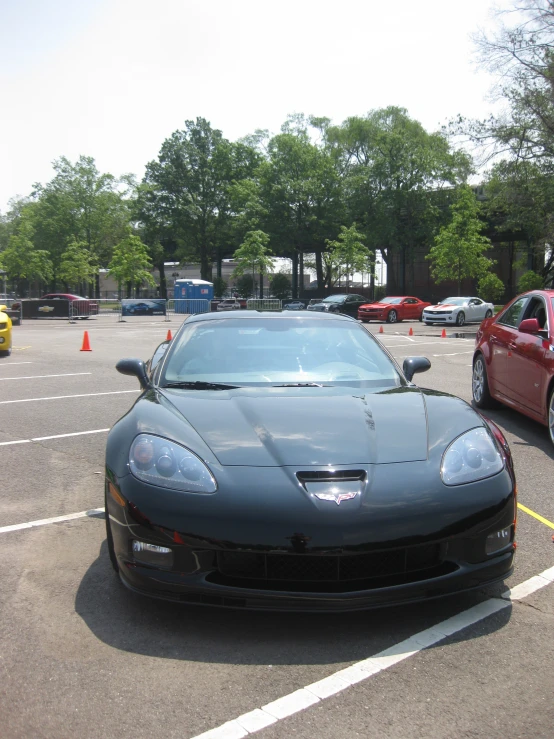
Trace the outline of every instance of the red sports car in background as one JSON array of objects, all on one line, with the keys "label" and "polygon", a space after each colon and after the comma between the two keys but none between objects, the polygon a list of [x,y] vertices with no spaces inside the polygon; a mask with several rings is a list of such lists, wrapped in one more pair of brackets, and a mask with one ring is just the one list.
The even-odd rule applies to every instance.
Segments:
[{"label": "red sports car in background", "polygon": [[409,296],[404,296],[398,297],[393,296],[382,298],[379,302],[364,304],[358,310],[358,319],[365,323],[371,320],[384,321],[391,323],[404,320],[422,320],[422,313],[425,307],[432,305],[428,302],[424,302],[415,297]]},{"label": "red sports car in background", "polygon": [[99,311],[99,305],[97,301],[72,294],[54,293],[50,293],[41,296],[40,300],[67,300],[74,303],[73,312],[77,317],[92,315],[98,315]]},{"label": "red sports car in background", "polygon": [[517,297],[502,310],[496,317],[485,319],[478,329],[473,364],[472,391],[474,403],[480,408],[492,407],[497,400],[549,427],[551,441],[554,445],[554,290],[529,291]]}]

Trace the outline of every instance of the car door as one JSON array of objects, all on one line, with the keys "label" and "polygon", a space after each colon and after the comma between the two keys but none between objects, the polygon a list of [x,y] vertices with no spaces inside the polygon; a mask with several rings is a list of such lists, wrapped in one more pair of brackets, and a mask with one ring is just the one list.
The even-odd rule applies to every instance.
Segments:
[{"label": "car door", "polygon": [[490,330],[488,343],[490,360],[488,369],[489,381],[495,391],[511,399],[511,384],[508,374],[508,353],[512,351],[511,347],[514,343],[518,333],[517,329],[524,309],[528,301],[528,297],[521,297],[508,306],[498,317]]},{"label": "car door", "polygon": [[476,322],[480,322],[484,319],[486,310],[486,304],[481,300],[477,298],[472,298],[469,302],[469,307],[471,312],[467,319]]},{"label": "car door", "polygon": [[347,295],[340,309],[340,312],[345,313],[356,318],[359,305],[363,304],[360,297],[355,295]]},{"label": "car door", "polygon": [[[507,388],[509,397],[524,408],[542,414],[542,403],[549,378],[545,362],[545,356],[550,343],[544,339],[548,334],[548,326],[545,331],[534,335],[515,331],[508,346],[507,359]],[[533,297],[529,301],[520,320],[535,316],[538,309],[547,310],[542,297]]]},{"label": "car door", "polygon": [[417,306],[418,301],[415,298],[409,297],[403,300],[400,307],[401,309],[401,319],[414,319],[419,317],[419,314]]}]

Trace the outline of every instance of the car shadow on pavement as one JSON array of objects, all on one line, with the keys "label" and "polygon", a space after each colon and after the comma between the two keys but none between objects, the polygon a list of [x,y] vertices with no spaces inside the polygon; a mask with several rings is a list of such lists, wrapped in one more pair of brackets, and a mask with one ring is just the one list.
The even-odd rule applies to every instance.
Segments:
[{"label": "car shadow on pavement", "polygon": [[[126,588],[111,569],[105,540],[101,546],[98,558],[93,562],[80,583],[75,599],[75,610],[96,637],[111,647],[132,653],[155,657],[207,663],[281,665],[317,665],[349,663],[367,658],[488,598],[492,591],[480,590],[422,603],[345,614],[273,613],[194,606],[156,600],[137,595]],[[455,641],[471,639],[503,628],[509,622],[511,611],[510,605],[481,623],[448,638]]]},{"label": "car shadow on pavement", "polygon": [[504,431],[518,438],[514,440],[508,440],[511,447],[514,446],[526,446],[535,448],[541,451],[551,459],[554,460],[554,446],[550,440],[549,433],[547,427],[505,406],[501,406],[497,409],[484,411],[479,409],[472,403],[475,410],[493,421]]}]

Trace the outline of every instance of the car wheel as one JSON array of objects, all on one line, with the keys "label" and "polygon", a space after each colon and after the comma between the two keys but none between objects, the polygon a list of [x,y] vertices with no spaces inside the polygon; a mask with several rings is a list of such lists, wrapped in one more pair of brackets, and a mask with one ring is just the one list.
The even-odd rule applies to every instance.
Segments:
[{"label": "car wheel", "polygon": [[485,315],[485,319],[488,319],[492,317],[492,311],[488,309]]},{"label": "car wheel", "polygon": [[548,407],[548,424],[551,441],[554,445],[554,386],[550,393]]},{"label": "car wheel", "polygon": [[490,394],[487,375],[486,367],[484,358],[482,354],[478,354],[474,361],[472,379],[472,392],[473,400],[476,406],[483,409],[492,408],[497,405]]},{"label": "car wheel", "polygon": [[386,319],[388,323],[396,323],[397,321],[397,313],[394,309],[388,312],[387,319]]},{"label": "car wheel", "polygon": [[422,322],[423,322],[423,314],[421,313],[419,317],[419,321]]},{"label": "car wheel", "polygon": [[465,323],[465,313],[462,311],[460,311],[457,316],[456,319],[456,325],[460,327],[464,325]]},{"label": "car wheel", "polygon": [[425,321],[425,325],[428,326],[434,325],[432,323],[432,322]]},{"label": "car wheel", "polygon": [[119,568],[115,551],[108,510],[107,499],[105,499],[105,514],[106,534],[107,544],[110,561],[115,572],[117,573],[119,572]]},{"label": "car wheel", "polygon": [[368,319],[360,319],[362,323],[368,323],[371,321]]}]

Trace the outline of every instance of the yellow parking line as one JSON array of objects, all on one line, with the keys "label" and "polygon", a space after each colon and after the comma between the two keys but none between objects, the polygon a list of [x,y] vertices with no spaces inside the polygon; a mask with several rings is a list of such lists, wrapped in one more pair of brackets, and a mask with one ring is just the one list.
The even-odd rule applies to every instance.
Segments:
[{"label": "yellow parking line", "polygon": [[517,505],[519,509],[523,511],[553,529],[554,529],[554,523],[545,518],[519,503]]}]

